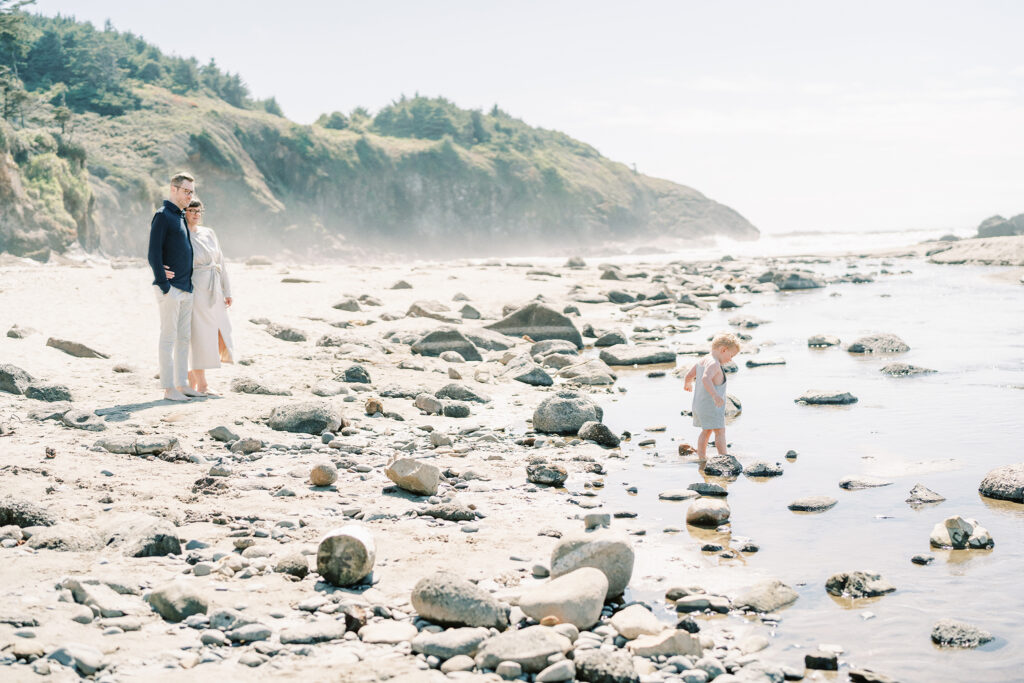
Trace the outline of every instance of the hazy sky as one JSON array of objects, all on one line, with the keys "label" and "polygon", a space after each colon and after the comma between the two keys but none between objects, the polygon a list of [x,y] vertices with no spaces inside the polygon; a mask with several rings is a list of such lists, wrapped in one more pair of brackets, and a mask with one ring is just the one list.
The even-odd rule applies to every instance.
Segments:
[{"label": "hazy sky", "polygon": [[241,75],[256,97],[275,96],[289,118],[307,124],[323,112],[364,106],[374,111],[402,94],[442,95],[467,108],[501,108],[533,125],[561,130],[646,173],[689,185],[741,212],[765,233],[804,230],[963,229],[995,213],[1024,213],[1024,52],[1020,48],[1024,1],[711,1],[669,0],[663,2],[541,1],[337,2],[241,0],[38,0],[32,12],[67,15],[137,33],[169,52],[216,63]]}]

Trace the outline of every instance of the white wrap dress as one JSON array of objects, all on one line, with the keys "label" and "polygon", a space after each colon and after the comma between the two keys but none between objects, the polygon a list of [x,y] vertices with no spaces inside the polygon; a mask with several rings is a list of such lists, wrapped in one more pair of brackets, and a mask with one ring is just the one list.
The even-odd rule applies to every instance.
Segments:
[{"label": "white wrap dress", "polygon": [[218,369],[222,362],[233,363],[235,358],[230,325],[224,299],[231,296],[230,283],[219,243],[213,230],[200,225],[191,236],[194,254],[193,265],[193,305],[191,338],[190,369]]}]

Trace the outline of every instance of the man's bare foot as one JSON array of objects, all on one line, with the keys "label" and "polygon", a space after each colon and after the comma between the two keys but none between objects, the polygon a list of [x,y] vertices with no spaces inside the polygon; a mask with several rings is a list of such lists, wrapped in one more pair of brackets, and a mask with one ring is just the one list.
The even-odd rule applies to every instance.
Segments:
[{"label": "man's bare foot", "polygon": [[164,399],[172,401],[188,401],[189,397],[184,394],[176,389],[165,389]]},{"label": "man's bare foot", "polygon": [[187,397],[203,397],[205,394],[197,391],[190,387],[186,387],[177,387],[177,390],[182,394]]}]

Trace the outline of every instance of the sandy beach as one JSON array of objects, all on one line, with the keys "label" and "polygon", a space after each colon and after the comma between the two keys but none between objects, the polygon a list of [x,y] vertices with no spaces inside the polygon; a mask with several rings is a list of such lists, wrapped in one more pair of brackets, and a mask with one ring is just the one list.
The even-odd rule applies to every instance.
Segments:
[{"label": "sandy beach", "polygon": [[[403,680],[499,678],[486,666],[441,673],[442,658],[424,653],[412,636],[440,629],[417,616],[410,598],[418,581],[439,570],[453,572],[511,609],[513,626],[535,624],[515,604],[551,570],[551,553],[560,539],[613,537],[628,545],[634,557],[629,590],[650,593],[692,585],[732,600],[732,616],[698,615],[699,631],[682,646],[636,655],[608,619],[625,601],[615,597],[604,610],[595,639],[633,670],[605,680],[698,680],[675,676],[708,659],[719,662],[719,680],[782,680],[804,675],[804,651],[780,659],[759,654],[786,611],[738,609],[744,588],[775,578],[754,562],[707,569],[699,543],[689,534],[652,538],[629,508],[607,502],[605,488],[618,485],[630,453],[651,437],[664,453],[696,440],[696,432],[666,438],[640,414],[622,444],[611,448],[571,434],[535,434],[531,422],[540,402],[570,389],[599,407],[629,401],[611,366],[609,384],[574,382],[563,369],[598,357],[594,336],[585,336],[581,356],[564,347],[551,362],[529,340],[480,329],[536,301],[581,331],[625,333],[618,350],[669,346],[684,372],[694,350],[718,330],[702,326],[709,311],[774,295],[777,289],[762,273],[814,270],[814,264],[769,260],[628,263],[611,269],[598,263],[510,265],[504,261],[330,266],[229,263],[236,301],[230,312],[239,364],[208,372],[215,395],[181,404],[160,400],[156,369],[157,314],[147,268],[137,262],[40,265],[8,259],[0,269],[0,330],[22,330],[0,338],[0,363],[24,370],[46,398],[61,398],[58,384],[70,394],[71,404],[0,391],[0,458],[5,547],[0,550],[0,656],[9,658],[4,680],[38,680],[41,673],[89,675],[97,680]],[[317,545],[325,534],[349,523],[368,528],[377,550],[371,577],[357,586],[331,586],[317,572]],[[246,617],[222,630],[194,618],[175,623],[145,599],[174,580],[200,595],[207,618],[219,610]],[[413,352],[412,342],[444,326],[483,335],[479,361],[463,362]],[[327,435],[272,429],[274,408],[315,401],[344,421]],[[438,492],[423,496],[395,484],[385,473],[392,461],[408,458],[440,471]],[[146,557],[128,556],[156,521],[178,539],[180,551]],[[1011,256],[986,258],[983,244],[965,252],[965,261],[1023,266],[1018,237],[993,248]],[[323,642],[283,642],[288,628],[340,623],[346,627]],[[467,417],[431,414],[421,398],[454,384],[466,391],[440,392]],[[569,475],[564,485],[551,487],[527,481],[530,463],[552,465]],[[674,381],[663,399],[689,409],[670,363],[625,370],[662,372]],[[328,487],[310,484],[310,470],[322,462],[334,464],[338,480]],[[76,342],[106,357],[78,357],[46,344],[51,338]],[[553,380],[552,386],[538,386],[514,379],[520,361]],[[468,517],[454,522],[421,513],[452,501]],[[647,602],[666,628],[675,628],[675,605]],[[746,344],[736,363],[775,355],[756,343]],[[586,516],[610,514],[610,526],[585,533]],[[282,558],[305,558],[309,571],[282,571]],[[688,330],[693,344],[665,343],[663,338]],[[1003,269],[999,283],[1013,287],[1022,273]],[[843,663],[843,673],[873,665],[863,658]],[[230,639],[209,632],[237,633],[240,626],[265,628]],[[676,526],[685,528],[689,501],[680,504]],[[676,669],[665,673],[671,656],[687,657]],[[608,295],[614,290],[630,295],[613,304]],[[65,660],[44,658],[63,647]],[[895,259],[894,271],[913,259]]]}]

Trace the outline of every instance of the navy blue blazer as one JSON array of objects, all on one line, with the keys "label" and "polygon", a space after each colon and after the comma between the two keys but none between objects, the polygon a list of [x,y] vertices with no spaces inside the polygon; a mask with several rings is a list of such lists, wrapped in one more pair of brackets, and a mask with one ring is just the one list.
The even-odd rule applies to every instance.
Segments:
[{"label": "navy blue blazer", "polygon": [[[152,219],[148,251],[148,260],[154,275],[153,284],[159,287],[163,293],[167,294],[172,286],[187,292],[192,292],[193,250],[189,232],[184,222],[184,213],[173,202],[165,200],[161,209],[157,211]],[[164,271],[165,264],[175,274],[173,278],[168,280]]]}]

